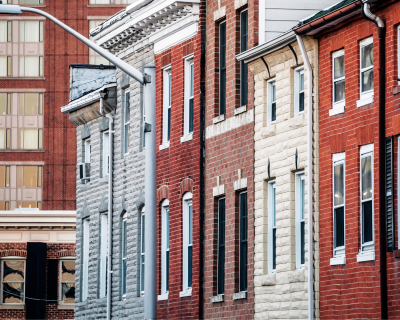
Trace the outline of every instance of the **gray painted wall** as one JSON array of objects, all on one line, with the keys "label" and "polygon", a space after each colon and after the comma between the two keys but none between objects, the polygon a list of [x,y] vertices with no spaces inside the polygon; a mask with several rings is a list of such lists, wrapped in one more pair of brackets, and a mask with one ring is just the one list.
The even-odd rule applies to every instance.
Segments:
[{"label": "gray painted wall", "polygon": [[[118,102],[114,122],[115,133],[114,138],[113,181],[113,254],[112,297],[112,319],[143,319],[143,299],[140,295],[139,280],[140,262],[140,210],[144,200],[144,169],[145,161],[142,143],[142,105],[140,101],[140,87],[138,83],[128,77],[117,68]],[[100,126],[102,117],[87,124],[91,131],[91,175],[90,182],[84,185],[80,182],[78,169],[76,174],[77,188],[77,223],[76,296],[75,319],[106,319],[106,298],[99,299],[100,241],[100,217],[99,208],[103,195],[108,201],[108,176],[101,178],[100,169]],[[88,301],[81,301],[81,280],[82,266],[81,262],[82,244],[82,218],[86,216],[83,206],[86,199],[90,216],[90,241]],[[124,206],[127,214],[127,257],[127,294],[126,299],[122,299],[121,288],[121,220],[121,214]],[[129,86],[130,96],[130,130],[129,153],[123,156],[123,111],[122,90]],[[151,46],[123,59],[140,70],[143,58],[145,64],[154,64],[154,56]],[[77,162],[82,163],[82,145],[81,132],[84,126],[78,126],[77,131]],[[123,196],[125,200],[125,207],[123,203]]]}]

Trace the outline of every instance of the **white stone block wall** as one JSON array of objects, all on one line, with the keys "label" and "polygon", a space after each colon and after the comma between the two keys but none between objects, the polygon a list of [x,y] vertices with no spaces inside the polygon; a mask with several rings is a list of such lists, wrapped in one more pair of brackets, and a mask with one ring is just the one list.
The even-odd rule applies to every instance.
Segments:
[{"label": "white stone block wall", "polygon": [[[270,71],[270,75],[261,58],[249,64],[255,79],[255,258],[255,319],[308,319],[308,247],[307,178],[308,174],[307,163],[307,125],[308,109],[306,104],[303,115],[294,116],[294,70],[304,64],[298,43],[295,41],[291,44],[297,56],[298,64],[292,51],[288,46],[264,57]],[[304,42],[313,70],[313,119],[314,123],[313,138],[313,176],[314,274],[314,317],[319,319],[319,282],[318,205],[318,105],[318,42],[307,37]],[[305,240],[305,265],[303,269],[296,270],[295,227],[295,179],[296,165],[295,160],[296,148],[298,153],[297,171],[304,170],[306,179]],[[268,274],[268,214],[267,210],[268,180],[276,180],[277,254],[276,274]],[[277,119],[275,125],[267,125],[267,80],[276,78]],[[307,72],[305,72],[305,101],[307,101]],[[268,163],[270,163],[270,177],[268,173]]]}]

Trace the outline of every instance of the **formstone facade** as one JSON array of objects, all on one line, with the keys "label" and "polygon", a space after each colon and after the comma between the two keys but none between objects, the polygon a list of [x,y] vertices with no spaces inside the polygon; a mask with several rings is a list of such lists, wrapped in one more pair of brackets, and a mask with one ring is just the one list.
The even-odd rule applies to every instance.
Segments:
[{"label": "formstone facade", "polygon": [[[254,264],[255,306],[255,319],[308,319],[308,266],[307,251],[308,245],[307,178],[308,174],[307,161],[307,118],[309,110],[307,103],[307,72],[304,72],[304,63],[296,37],[292,35],[291,41],[281,49],[276,50],[271,46],[270,53],[263,55],[264,62],[260,57],[249,62],[249,68],[254,73],[255,87],[254,109],[255,113],[255,160],[254,165],[255,205],[255,241]],[[318,237],[318,127],[314,122],[313,135],[313,175],[314,268],[314,303],[315,317],[319,315],[318,252],[319,248]],[[302,176],[304,180],[302,210],[305,220],[304,233],[304,263],[296,261],[296,247],[299,243],[296,234],[296,202],[297,182]],[[314,40],[308,37],[304,42],[313,70],[313,119],[318,119],[317,103],[318,99],[318,43]],[[302,67],[304,74],[304,97],[305,105],[303,111],[296,111],[295,103],[295,78]],[[273,234],[273,222],[271,218],[274,214],[274,207],[276,214],[276,268],[270,260],[273,259]],[[276,123],[270,123],[270,108],[273,101],[271,85],[275,86]],[[274,197],[270,188],[274,188],[276,202],[273,206]]]}]

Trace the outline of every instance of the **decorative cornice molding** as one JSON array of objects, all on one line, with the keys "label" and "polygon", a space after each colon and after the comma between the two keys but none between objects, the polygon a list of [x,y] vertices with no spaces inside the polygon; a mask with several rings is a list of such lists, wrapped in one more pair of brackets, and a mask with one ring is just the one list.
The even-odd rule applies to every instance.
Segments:
[{"label": "decorative cornice molding", "polygon": [[121,215],[126,212],[127,212],[127,207],[128,207],[126,202],[125,199],[125,194],[123,194],[122,197],[122,199],[120,207],[118,213],[119,211],[119,215]]},{"label": "decorative cornice molding", "polygon": [[141,209],[145,204],[145,198],[143,194],[143,188],[141,188],[140,191],[138,199],[136,201],[136,206],[138,210],[142,210]]},{"label": "decorative cornice molding", "polygon": [[90,127],[88,127],[86,123],[85,123],[81,132],[81,139],[83,140],[89,138],[91,134],[91,130]]},{"label": "decorative cornice molding", "polygon": [[82,219],[86,218],[90,216],[90,209],[87,203],[87,199],[85,197],[84,204],[82,209],[82,213],[81,217]]},{"label": "decorative cornice molding", "polygon": [[109,129],[109,119],[105,117],[104,116],[99,124],[99,131],[101,132],[105,131]]},{"label": "decorative cornice molding", "polygon": [[105,200],[105,198],[104,193],[101,199],[101,202],[98,208],[99,212],[99,213],[103,213],[108,211],[108,201]]},{"label": "decorative cornice molding", "polygon": [[9,250],[4,250],[0,251],[0,257],[10,257],[15,256],[22,257],[26,258],[27,256],[27,252],[26,250],[8,249]]},{"label": "decorative cornice molding", "polygon": [[76,255],[74,250],[61,250],[57,252],[57,256],[58,258],[67,257],[75,257]]}]

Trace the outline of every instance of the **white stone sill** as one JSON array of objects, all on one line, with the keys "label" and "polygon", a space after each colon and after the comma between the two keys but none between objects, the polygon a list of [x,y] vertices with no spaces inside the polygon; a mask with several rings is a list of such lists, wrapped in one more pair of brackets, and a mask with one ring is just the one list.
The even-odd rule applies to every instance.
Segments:
[{"label": "white stone sill", "polygon": [[182,299],[182,297],[187,297],[192,296],[192,288],[190,288],[188,289],[180,292],[179,295]]},{"label": "white stone sill", "polygon": [[332,116],[340,114],[345,113],[345,105],[343,104],[344,105],[335,106],[330,110],[329,111],[329,116]]},{"label": "white stone sill", "polygon": [[215,124],[221,122],[225,120],[225,114],[223,114],[214,118],[213,119],[213,124]]},{"label": "white stone sill", "polygon": [[245,106],[240,106],[242,107],[237,108],[234,110],[234,114],[235,116],[245,112],[247,111],[247,105],[243,105]]},{"label": "white stone sill", "polygon": [[233,300],[235,300],[246,299],[247,297],[247,291],[243,291],[243,292],[234,293],[233,296]]},{"label": "white stone sill", "polygon": [[366,252],[362,252],[357,255],[357,262],[364,262],[371,261],[375,261],[375,253],[372,251],[364,251]]},{"label": "white stone sill", "polygon": [[161,295],[158,295],[158,301],[163,301],[168,300],[169,296],[169,292],[166,293]]},{"label": "white stone sill", "polygon": [[330,264],[331,266],[340,265],[344,265],[346,264],[346,260],[345,256],[337,256],[339,257],[334,257],[330,259]]},{"label": "white stone sill", "polygon": [[18,304],[14,305],[8,304],[2,304],[4,305],[0,305],[0,310],[2,309],[7,310],[5,309],[12,310],[23,310],[25,305]]},{"label": "white stone sill", "polygon": [[224,294],[220,294],[222,295],[219,295],[211,297],[211,303],[217,303],[224,302]]},{"label": "white stone sill", "polygon": [[163,150],[169,148],[170,147],[170,143],[169,142],[165,144],[159,146],[159,150]]},{"label": "white stone sill", "polygon": [[366,95],[360,98],[361,99],[357,101],[357,108],[359,108],[366,105],[370,104],[374,102],[374,95],[372,94],[370,95]]},{"label": "white stone sill", "polygon": [[75,306],[74,304],[69,304],[71,305],[58,305],[58,310],[74,310]]},{"label": "white stone sill", "polygon": [[193,132],[190,133],[185,136],[181,137],[180,141],[182,142],[180,143],[191,141],[193,140]]}]

